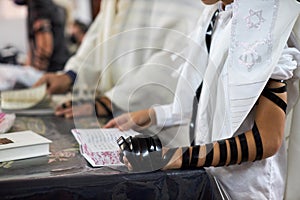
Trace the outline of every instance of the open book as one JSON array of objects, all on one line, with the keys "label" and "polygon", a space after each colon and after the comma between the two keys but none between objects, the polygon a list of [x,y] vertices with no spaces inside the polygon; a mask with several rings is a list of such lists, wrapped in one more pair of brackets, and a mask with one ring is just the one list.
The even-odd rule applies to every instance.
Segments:
[{"label": "open book", "polygon": [[51,105],[51,101],[49,97],[47,96],[46,91],[46,84],[44,84],[38,87],[16,90],[5,91],[1,92],[1,105],[2,111],[7,112],[5,113],[27,114],[53,114],[54,110],[52,106]]},{"label": "open book", "polygon": [[20,131],[22,132],[17,132],[2,134],[0,136],[0,162],[23,159],[41,156],[48,155],[49,153],[49,145],[51,141],[44,137],[32,131]]},{"label": "open book", "polygon": [[122,165],[119,159],[119,147],[116,141],[119,137],[123,136],[126,138],[130,136],[138,135],[139,133],[132,130],[126,131],[121,131],[117,129],[72,129],[72,133],[76,139],[79,144],[81,153],[90,164],[94,167],[106,166],[115,165]]}]

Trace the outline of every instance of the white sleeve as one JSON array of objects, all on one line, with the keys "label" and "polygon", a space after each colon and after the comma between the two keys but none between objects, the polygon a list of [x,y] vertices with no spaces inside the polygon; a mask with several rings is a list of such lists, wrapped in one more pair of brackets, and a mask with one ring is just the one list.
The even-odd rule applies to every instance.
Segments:
[{"label": "white sleeve", "polygon": [[173,104],[167,104],[169,105],[154,106],[153,109],[155,110],[157,126],[160,127],[167,127],[177,125],[184,124],[188,123],[189,119],[182,116],[172,115]]},{"label": "white sleeve", "polygon": [[71,70],[77,73],[82,65],[86,66],[84,67],[97,68],[95,66],[95,62],[94,57],[89,55],[95,47],[98,41],[99,35],[101,32],[102,25],[101,24],[103,20],[103,16],[99,13],[96,18],[88,30],[85,36],[83,41],[75,55],[72,56],[68,61],[65,66],[65,67],[64,71],[68,71]]},{"label": "white sleeve", "polygon": [[274,69],[273,74],[272,72],[271,78],[281,80],[287,80],[293,77],[294,73],[294,71],[297,67],[297,58],[298,60],[300,56],[300,52],[295,48],[285,48],[283,51],[281,56],[277,64]]}]

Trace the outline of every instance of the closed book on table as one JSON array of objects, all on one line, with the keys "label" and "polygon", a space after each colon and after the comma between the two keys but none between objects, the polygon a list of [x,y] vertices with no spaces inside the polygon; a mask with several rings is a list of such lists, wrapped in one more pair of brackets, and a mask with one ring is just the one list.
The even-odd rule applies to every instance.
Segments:
[{"label": "closed book on table", "polygon": [[35,157],[48,155],[50,154],[49,150],[50,144],[52,141],[32,131],[20,131],[22,132],[17,132],[2,134],[0,134],[0,162],[30,158]]}]

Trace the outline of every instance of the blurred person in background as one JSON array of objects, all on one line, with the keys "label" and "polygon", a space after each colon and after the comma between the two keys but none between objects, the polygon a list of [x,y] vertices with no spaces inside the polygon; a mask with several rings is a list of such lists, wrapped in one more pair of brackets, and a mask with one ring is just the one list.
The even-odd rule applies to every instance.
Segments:
[{"label": "blurred person in background", "polygon": [[14,0],[15,4],[20,5],[25,5],[28,7],[27,22],[27,30],[29,45],[29,49],[27,59],[25,65],[29,65],[39,70],[44,71],[51,72],[58,71],[63,69],[66,62],[70,56],[69,52],[67,48],[66,40],[65,35],[65,25],[66,15],[65,10],[61,7],[53,3],[52,0]]}]

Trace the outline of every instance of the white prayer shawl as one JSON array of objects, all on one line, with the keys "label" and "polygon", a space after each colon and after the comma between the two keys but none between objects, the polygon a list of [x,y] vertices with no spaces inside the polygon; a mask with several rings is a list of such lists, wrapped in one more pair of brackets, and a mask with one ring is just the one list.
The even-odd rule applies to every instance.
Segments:
[{"label": "white prayer shawl", "polygon": [[80,47],[76,55],[71,58],[67,64],[65,70],[72,70],[78,73],[78,77],[74,86],[83,90],[95,91],[96,88],[104,95],[110,98],[114,104],[123,110],[130,111],[146,108],[156,103],[163,104],[171,102],[174,96],[174,91],[176,87],[177,78],[168,76],[180,65],[171,60],[171,54],[182,51],[183,41],[187,34],[193,29],[200,14],[203,6],[201,2],[197,0],[150,0],[103,0],[100,13],[86,35],[83,43]]},{"label": "white prayer shawl", "polygon": [[[212,46],[212,50],[205,75],[201,98],[199,103],[198,118],[197,124],[200,131],[200,138],[199,142],[213,141],[224,138],[232,137],[237,131],[244,121],[254,105],[271,75],[283,52],[284,47],[291,33],[299,14],[299,7],[295,1],[291,0],[283,1],[276,0],[256,1],[238,0],[233,3],[233,14],[231,32],[224,30],[223,35],[230,34],[230,44],[224,41],[225,35],[220,42],[217,37],[215,44],[222,44],[222,48],[217,49]],[[295,101],[298,94],[290,93],[289,104],[289,108]],[[227,45],[229,45],[229,50],[227,51]]]}]

